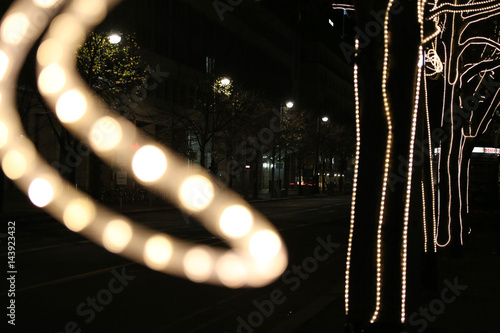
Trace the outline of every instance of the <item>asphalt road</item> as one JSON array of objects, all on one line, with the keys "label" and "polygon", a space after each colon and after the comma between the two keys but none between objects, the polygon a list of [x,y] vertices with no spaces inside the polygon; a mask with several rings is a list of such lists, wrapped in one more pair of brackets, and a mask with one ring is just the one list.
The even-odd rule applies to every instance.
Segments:
[{"label": "asphalt road", "polygon": [[[289,265],[282,277],[269,286],[257,289],[232,289],[197,284],[162,274],[108,252],[65,228],[57,222],[46,218],[36,218],[16,222],[16,265],[17,271],[15,288],[16,326],[9,325],[12,332],[72,332],[239,332],[243,333],[262,332],[292,332],[333,300],[343,296],[344,259],[348,229],[350,197],[319,197],[292,199],[255,203],[255,207],[270,219],[281,232],[289,251]],[[175,209],[159,211],[143,212],[130,215],[136,220],[150,227],[194,241],[217,246],[223,243]],[[7,301],[8,285],[0,293],[3,309]],[[2,263],[7,262],[6,248],[2,246]],[[340,322],[338,327],[332,327],[332,332],[342,332],[342,327]]]}]

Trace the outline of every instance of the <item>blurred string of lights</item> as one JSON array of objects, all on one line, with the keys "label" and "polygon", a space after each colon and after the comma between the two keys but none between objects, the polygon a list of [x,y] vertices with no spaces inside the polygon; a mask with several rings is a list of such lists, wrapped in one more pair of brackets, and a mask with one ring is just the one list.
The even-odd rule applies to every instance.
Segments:
[{"label": "blurred string of lights", "polygon": [[[77,73],[74,52],[85,40],[87,32],[100,23],[112,7],[118,4],[121,0],[17,0],[5,15],[0,27],[0,155],[3,172],[29,197],[33,204],[44,209],[71,230],[80,233],[109,250],[161,272],[187,278],[195,282],[222,285],[231,288],[264,286],[277,278],[287,266],[287,253],[284,242],[271,224],[237,195],[220,187],[205,170],[187,167],[187,163],[170,151],[142,133],[133,124],[115,114],[94,95]],[[113,165],[118,155],[127,162],[127,169],[139,183],[162,194],[183,210],[193,215],[212,233],[226,240],[231,249],[219,248],[183,241],[166,234],[150,230],[100,205],[65,181],[42,158],[23,130],[16,107],[15,86],[17,77],[29,50],[50,22],[49,27],[37,52],[39,90],[62,124],[106,162]],[[137,151],[129,149],[129,138],[146,143]]]}]

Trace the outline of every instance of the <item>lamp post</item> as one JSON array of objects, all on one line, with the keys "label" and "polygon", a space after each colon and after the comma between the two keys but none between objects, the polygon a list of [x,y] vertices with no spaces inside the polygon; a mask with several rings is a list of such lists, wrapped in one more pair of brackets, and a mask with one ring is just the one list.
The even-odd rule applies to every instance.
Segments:
[{"label": "lamp post", "polygon": [[[316,163],[315,171],[313,177],[313,181],[316,193],[319,193],[319,186],[320,176],[321,174],[322,183],[322,187],[324,191],[324,174],[323,176],[324,171],[322,171],[320,175],[319,170],[319,161],[321,145],[321,125],[322,123],[326,123],[330,120],[329,119],[327,116],[319,117],[317,117],[318,139],[316,155],[316,159],[315,163]],[[314,179],[318,179],[315,182]]]},{"label": "lamp post", "polygon": [[[278,166],[278,186],[281,193],[282,187],[281,171],[282,165],[282,154],[281,150],[282,144],[281,135],[281,131],[280,131],[279,135],[278,154],[279,156],[278,161],[279,159]],[[283,115],[286,109],[287,110],[288,110],[294,107],[294,102],[292,101],[288,101],[286,102],[281,104],[280,107],[280,115],[279,124],[281,130],[282,128]],[[284,167],[283,170],[284,172]],[[283,176],[284,178],[284,173]]]}]

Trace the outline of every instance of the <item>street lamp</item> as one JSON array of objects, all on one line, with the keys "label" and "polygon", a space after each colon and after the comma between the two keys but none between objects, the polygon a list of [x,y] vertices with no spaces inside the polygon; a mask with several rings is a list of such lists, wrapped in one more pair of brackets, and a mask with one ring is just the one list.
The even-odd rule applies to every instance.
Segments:
[{"label": "street lamp", "polygon": [[[319,172],[319,162],[321,146],[321,123],[326,123],[330,120],[328,116],[323,116],[322,118],[318,117],[317,119],[318,133],[318,138],[316,156],[316,166],[314,171],[313,178],[313,182],[316,188],[315,189],[318,193],[319,191],[320,180],[321,178],[322,191],[324,191],[325,182],[324,173],[324,166],[322,162],[322,166],[321,175]],[[314,181],[315,177],[318,181]]]},{"label": "street lamp", "polygon": [[114,33],[108,36],[109,43],[110,42],[112,44],[117,44],[121,42],[122,38],[119,34],[115,33]]},{"label": "street lamp", "polygon": [[228,86],[231,82],[231,80],[229,78],[225,77],[223,78],[222,78],[220,82],[221,82],[221,85],[225,87],[226,86]]},{"label": "street lamp", "polygon": [[[282,145],[281,138],[281,133],[280,131],[279,135],[278,156],[279,154],[278,173],[278,186],[281,193],[282,187],[281,170],[283,165],[282,164],[282,158],[281,149]],[[290,109],[294,107],[294,102],[292,101],[288,101],[286,102],[281,104],[280,109],[280,120],[279,118],[280,129],[282,129],[283,114],[284,114],[285,109]],[[274,177],[274,169],[273,171],[273,179]],[[273,180],[273,188],[274,186],[274,178]],[[285,150],[285,154],[286,156],[286,152]]]}]

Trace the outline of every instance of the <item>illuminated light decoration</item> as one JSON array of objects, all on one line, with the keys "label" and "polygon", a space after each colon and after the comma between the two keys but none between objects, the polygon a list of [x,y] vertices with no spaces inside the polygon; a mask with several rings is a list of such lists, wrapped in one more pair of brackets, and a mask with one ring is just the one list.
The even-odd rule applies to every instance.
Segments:
[{"label": "illuminated light decoration", "polygon": [[129,223],[121,220],[115,220],[108,223],[104,229],[103,234],[103,244],[106,249],[111,252],[118,253],[122,252],[129,243],[132,237],[132,229]]},{"label": "illuminated light decoration", "polygon": [[266,261],[274,259],[280,251],[282,247],[282,243],[280,239],[275,232],[268,230],[262,230],[257,232],[251,237],[249,246],[250,250],[250,253],[252,256],[260,261]]},{"label": "illuminated light decoration", "polygon": [[212,185],[208,179],[204,177],[200,176],[192,176],[185,181],[181,187],[180,192],[180,196],[181,202],[187,210],[198,211],[205,209],[213,200],[214,198],[214,189]]},{"label": "illuminated light decoration", "polygon": [[248,209],[242,206],[232,206],[225,209],[221,216],[220,221],[220,226],[221,232],[229,237],[234,238],[239,238],[244,236],[251,230],[253,223],[253,219],[251,214]]},{"label": "illuminated light decoration", "polygon": [[436,243],[437,231],[436,202],[436,198],[434,176],[434,169],[432,155],[432,138],[430,121],[430,117],[428,101],[428,92],[426,76],[425,74],[426,68],[424,68],[424,89],[425,101],[426,123],[428,144],[429,164],[431,188],[432,211],[433,235],[432,239],[433,243],[434,253],[437,252],[437,245]]},{"label": "illuminated light decoration", "polygon": [[488,1],[470,2],[466,4],[446,3],[440,5],[434,8],[430,12],[430,16],[427,18],[431,20],[443,14],[448,13],[465,13],[485,11],[489,11],[500,7],[500,3],[496,0],[490,0]]},{"label": "illuminated light decoration", "polygon": [[426,68],[430,70],[431,72],[426,75],[433,76],[443,72],[443,64],[439,56],[434,48],[432,48],[427,51],[425,58]]},{"label": "illuminated light decoration", "polygon": [[44,8],[48,8],[52,7],[61,2],[61,0],[33,0],[36,5],[41,7]]},{"label": "illuminated light decoration", "polygon": [[[484,55],[487,49],[492,49],[494,54],[500,52],[500,43],[496,40],[480,36],[470,36],[467,29],[470,25],[490,18],[494,18],[500,14],[500,1],[480,1],[478,2],[469,2],[464,4],[448,3],[437,5],[430,11],[429,20],[439,20],[439,16],[444,16],[444,22],[448,21],[448,14],[452,17],[450,50],[443,42],[445,55],[449,62],[445,77],[451,91],[449,98],[452,107],[450,119],[453,119],[455,106],[455,93],[457,89],[462,89],[464,81],[468,83],[477,76],[480,78],[479,86],[486,75],[491,75],[499,66],[494,63],[492,58]],[[462,209],[464,203],[461,183],[462,173],[466,172],[467,178],[466,191],[468,191],[469,161],[465,161],[463,153],[466,141],[477,136],[482,130],[483,134],[489,126],[491,120],[490,116],[500,104],[500,96],[497,90],[488,108],[481,119],[474,133],[470,121],[467,135],[464,127],[459,128],[460,132],[459,137],[455,132],[455,123],[451,120],[451,142],[446,161],[446,171],[448,175],[448,191],[452,190],[452,180],[458,188],[458,197],[460,233],[460,243],[463,244],[463,232]],[[450,244],[452,239],[451,228],[452,201],[455,196],[447,198],[442,198],[447,201],[448,226],[447,224],[448,239],[443,243],[438,243],[437,239],[441,220],[441,204],[438,205],[438,216],[436,238],[437,246],[444,247]],[[463,55],[468,47],[473,45],[484,45],[481,61],[459,65],[464,59]],[[452,179],[450,153],[455,150],[459,158],[456,165],[457,173],[456,177]],[[444,110],[446,99],[446,84],[443,105],[442,124],[445,116]],[[459,19],[463,24],[457,32],[455,26]],[[468,192],[465,195],[465,202],[468,211]],[[475,118],[475,112],[471,111],[470,119]],[[462,108],[462,96],[458,96]],[[438,201],[441,201],[440,195],[438,191]],[[466,68],[461,74],[461,68]],[[438,179],[442,177],[438,172]],[[474,98],[478,92],[477,87]],[[439,164],[441,170],[441,158]]]},{"label": "illuminated light decoration", "polygon": [[134,156],[132,163],[132,168],[137,178],[145,182],[152,182],[157,180],[164,175],[167,168],[167,162],[166,157],[162,151],[158,148],[153,146],[145,146],[137,151],[137,152]]},{"label": "illuminated light decoration", "polygon": [[39,207],[44,207],[48,205],[53,200],[54,196],[54,190],[50,182],[46,180],[41,178],[36,178],[38,179],[33,180],[29,187],[29,192],[28,190],[29,197],[33,204]]},{"label": "illuminated light decoration", "polygon": [[205,247],[199,247],[190,250],[185,256],[183,261],[185,272],[187,277],[194,282],[206,282],[209,278],[212,273],[214,264],[212,256],[209,252]]},{"label": "illuminated light decoration", "polygon": [[121,126],[118,121],[113,118],[108,116],[104,116],[96,121],[89,131],[89,139],[91,147],[95,150],[103,152],[105,151],[109,151],[117,147],[121,141],[123,137],[123,132]]},{"label": "illuminated light decoration", "polygon": [[0,148],[2,148],[7,144],[9,132],[7,126],[2,122],[0,122]]},{"label": "illuminated light decoration", "polygon": [[59,92],[65,86],[66,82],[66,75],[62,67],[58,64],[54,63],[49,65],[43,69],[39,76],[38,81],[38,85],[41,92],[47,94],[53,94]]},{"label": "illuminated light decoration", "polygon": [[[421,82],[426,77],[422,78],[423,68],[423,64],[419,63],[417,67],[418,68],[417,73],[415,93],[415,97],[413,115],[410,142],[409,151],[407,180],[406,191],[406,196],[404,216],[403,237],[402,262],[402,289],[401,298],[402,296],[401,305],[401,322],[404,323],[406,319],[406,303],[407,275],[408,244],[408,229],[410,210],[411,192],[412,186],[414,153],[417,124],[417,119],[419,106]],[[423,58],[423,47],[419,46],[419,53]],[[421,28],[421,37],[423,37],[423,28]]]},{"label": "illuminated light decoration", "polygon": [[421,181],[422,204],[422,213],[423,211],[422,219],[423,223],[424,239],[424,252],[427,253],[428,251],[428,244],[427,225],[426,207],[425,192],[425,185],[424,181]]},{"label": "illuminated light decoration", "polygon": [[171,241],[166,237],[162,235],[155,235],[148,240],[145,245],[144,259],[147,265],[151,268],[157,270],[161,270],[165,268],[168,264],[171,258],[173,253],[173,249]]},{"label": "illuminated light decoration", "polygon": [[96,212],[95,206],[92,202],[87,200],[76,199],[71,201],[68,205],[64,210],[63,217],[63,221],[67,228],[75,232],[80,232],[83,230],[94,220]]},{"label": "illuminated light decoration", "polygon": [[230,288],[238,288],[244,285],[245,278],[248,273],[241,259],[238,255],[231,253],[227,253],[218,260],[216,266],[216,270],[217,274],[224,285]]},{"label": "illuminated light decoration", "polygon": [[9,63],[9,58],[1,49],[0,52],[0,80],[2,80],[7,70]]},{"label": "illuminated light decoration", "polygon": [[1,34],[2,40],[7,43],[16,45],[20,43],[28,30],[30,22],[24,13],[16,13],[10,15],[6,18],[2,24],[1,28]]},{"label": "illuminated light decoration", "polygon": [[9,179],[14,180],[18,179],[24,176],[27,170],[28,164],[24,155],[20,152],[16,150],[12,150],[6,153],[2,161],[2,168],[5,174]]},{"label": "illuminated light decoration", "polygon": [[71,90],[64,93],[58,100],[56,106],[56,112],[58,117],[61,122],[65,123],[69,123],[77,121],[85,114],[87,108],[86,99],[81,93],[76,90]]},{"label": "illuminated light decoration", "polygon": [[370,322],[374,323],[378,317],[381,303],[382,270],[382,229],[385,211],[385,203],[389,174],[390,161],[392,146],[393,135],[391,111],[387,89],[389,52],[389,31],[388,27],[391,7],[393,6],[394,0],[389,0],[384,20],[384,50],[382,76],[382,94],[383,100],[387,123],[387,139],[385,161],[381,198],[379,219],[378,223],[377,232],[376,267],[376,284],[375,309]]},{"label": "illuminated light decoration", "polygon": [[58,39],[48,39],[43,42],[39,47],[37,53],[37,60],[40,65],[45,67],[55,62],[59,62],[63,57],[64,47]]},{"label": "illuminated light decoration", "polygon": [[[359,84],[358,79],[358,68],[357,64],[354,64],[354,76],[353,74],[354,81],[355,103],[356,140],[356,148],[355,163],[353,181],[353,192],[351,201],[351,205],[350,226],[348,244],[346,261],[345,282],[345,291],[344,295],[345,299],[345,311],[347,316],[349,309],[349,291],[350,271],[352,247],[353,236],[354,232],[356,199],[357,186],[359,166],[361,139],[360,116]],[[355,45],[356,53],[359,48],[359,40],[356,38]]]},{"label": "illuminated light decoration", "polygon": [[[67,128],[107,163],[117,167],[116,156],[127,163],[121,166],[143,185],[171,199],[173,204],[196,214],[197,219],[208,229],[226,240],[231,249],[196,245],[137,225],[121,215],[108,210],[69,184],[39,156],[23,130],[15,106],[15,79],[29,50],[47,27],[33,24],[16,46],[0,39],[0,73],[2,80],[0,87],[2,110],[0,114],[0,158],[5,165],[22,159],[26,160],[27,169],[14,181],[36,206],[42,207],[71,230],[79,233],[109,250],[161,272],[202,282],[234,288],[263,286],[272,282],[282,274],[287,264],[286,248],[277,231],[266,218],[246,204],[240,197],[227,191],[220,191],[219,186],[205,170],[193,170],[173,152],[150,139],[128,121],[117,116],[112,118],[112,111],[90,91],[76,71],[74,51],[85,39],[85,31],[91,30],[118,1],[112,0],[39,1],[29,0],[16,0],[4,18],[9,19],[10,15],[19,13],[29,17],[57,17],[51,22],[37,55],[39,88],[48,105],[53,109]],[[219,225],[221,215],[228,207],[244,206],[253,221],[248,231],[242,237],[231,237],[222,232]],[[201,190],[202,200],[190,201],[182,191],[183,183],[188,192]],[[141,143],[142,148],[137,151],[130,149],[130,139]],[[232,264],[239,269],[227,274],[227,267]],[[72,114],[67,105],[71,101],[76,104]],[[241,221],[241,216],[233,216],[236,221]]]}]

